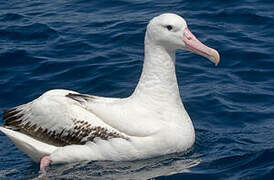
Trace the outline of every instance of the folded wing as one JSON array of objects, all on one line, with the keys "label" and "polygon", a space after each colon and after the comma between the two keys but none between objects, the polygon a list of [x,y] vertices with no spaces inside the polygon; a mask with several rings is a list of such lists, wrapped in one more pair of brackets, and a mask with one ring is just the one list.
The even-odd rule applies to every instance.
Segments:
[{"label": "folded wing", "polygon": [[81,100],[85,98],[85,101],[92,101],[94,97],[87,95],[83,95],[72,91],[62,90],[53,90],[47,92],[32,102],[4,111],[3,118],[5,122],[4,125],[22,133],[30,136],[42,142],[56,146],[62,146],[74,144],[84,144],[89,141],[92,141],[96,138],[107,140],[113,138],[117,138],[130,139],[127,135],[121,132],[105,123],[93,113],[91,111],[87,111],[81,104]]}]

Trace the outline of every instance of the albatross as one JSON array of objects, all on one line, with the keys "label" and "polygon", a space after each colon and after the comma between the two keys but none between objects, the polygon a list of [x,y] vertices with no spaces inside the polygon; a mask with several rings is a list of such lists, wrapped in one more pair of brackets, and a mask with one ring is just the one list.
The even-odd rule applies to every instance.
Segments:
[{"label": "albatross", "polygon": [[122,161],[149,158],[171,153],[187,151],[195,143],[195,131],[191,120],[181,100],[175,70],[175,53],[177,49],[187,50],[205,57],[217,66],[220,58],[217,51],[204,45],[192,34],[183,18],[178,15],[170,13],[166,13],[153,18],[147,26],[144,44],[145,48],[143,69],[138,83],[133,93],[128,98],[113,98],[82,94],[74,91],[58,89],[48,91],[33,101],[10,109],[4,110],[3,115],[4,124],[0,126],[0,130],[10,138],[20,150],[26,154],[35,162],[40,163],[40,169],[43,173],[49,164],[67,163],[81,161],[105,160]]}]

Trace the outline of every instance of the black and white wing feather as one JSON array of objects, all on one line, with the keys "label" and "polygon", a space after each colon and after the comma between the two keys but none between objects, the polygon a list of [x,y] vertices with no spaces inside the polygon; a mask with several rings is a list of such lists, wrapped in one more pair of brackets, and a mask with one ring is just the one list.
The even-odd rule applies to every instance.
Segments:
[{"label": "black and white wing feather", "polygon": [[81,105],[82,101],[90,101],[95,100],[93,96],[79,94],[71,91],[59,90],[54,90],[46,93],[32,102],[4,111],[3,116],[5,123],[4,125],[22,133],[30,136],[42,142],[56,146],[62,146],[74,144],[84,144],[89,141],[92,141],[96,138],[107,140],[113,138],[117,138],[130,139],[127,135],[113,128],[105,123],[93,113],[87,110]]}]

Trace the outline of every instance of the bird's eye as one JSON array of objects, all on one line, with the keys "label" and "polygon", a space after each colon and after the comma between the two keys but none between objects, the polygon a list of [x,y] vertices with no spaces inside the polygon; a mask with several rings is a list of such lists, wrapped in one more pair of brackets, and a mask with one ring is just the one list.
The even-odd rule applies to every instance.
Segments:
[{"label": "bird's eye", "polygon": [[174,28],[170,25],[167,25],[166,27],[169,31],[173,29]]}]

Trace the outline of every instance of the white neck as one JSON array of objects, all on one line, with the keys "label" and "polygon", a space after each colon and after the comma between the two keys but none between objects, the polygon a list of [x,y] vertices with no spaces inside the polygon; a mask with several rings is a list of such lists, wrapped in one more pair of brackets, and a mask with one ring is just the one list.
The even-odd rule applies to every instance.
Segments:
[{"label": "white neck", "polygon": [[162,102],[170,104],[182,104],[179,92],[175,69],[175,51],[170,51],[161,46],[153,44],[146,34],[145,43],[145,55],[143,68],[141,76],[138,84],[134,92],[131,97],[144,99],[148,99],[157,103]]}]

